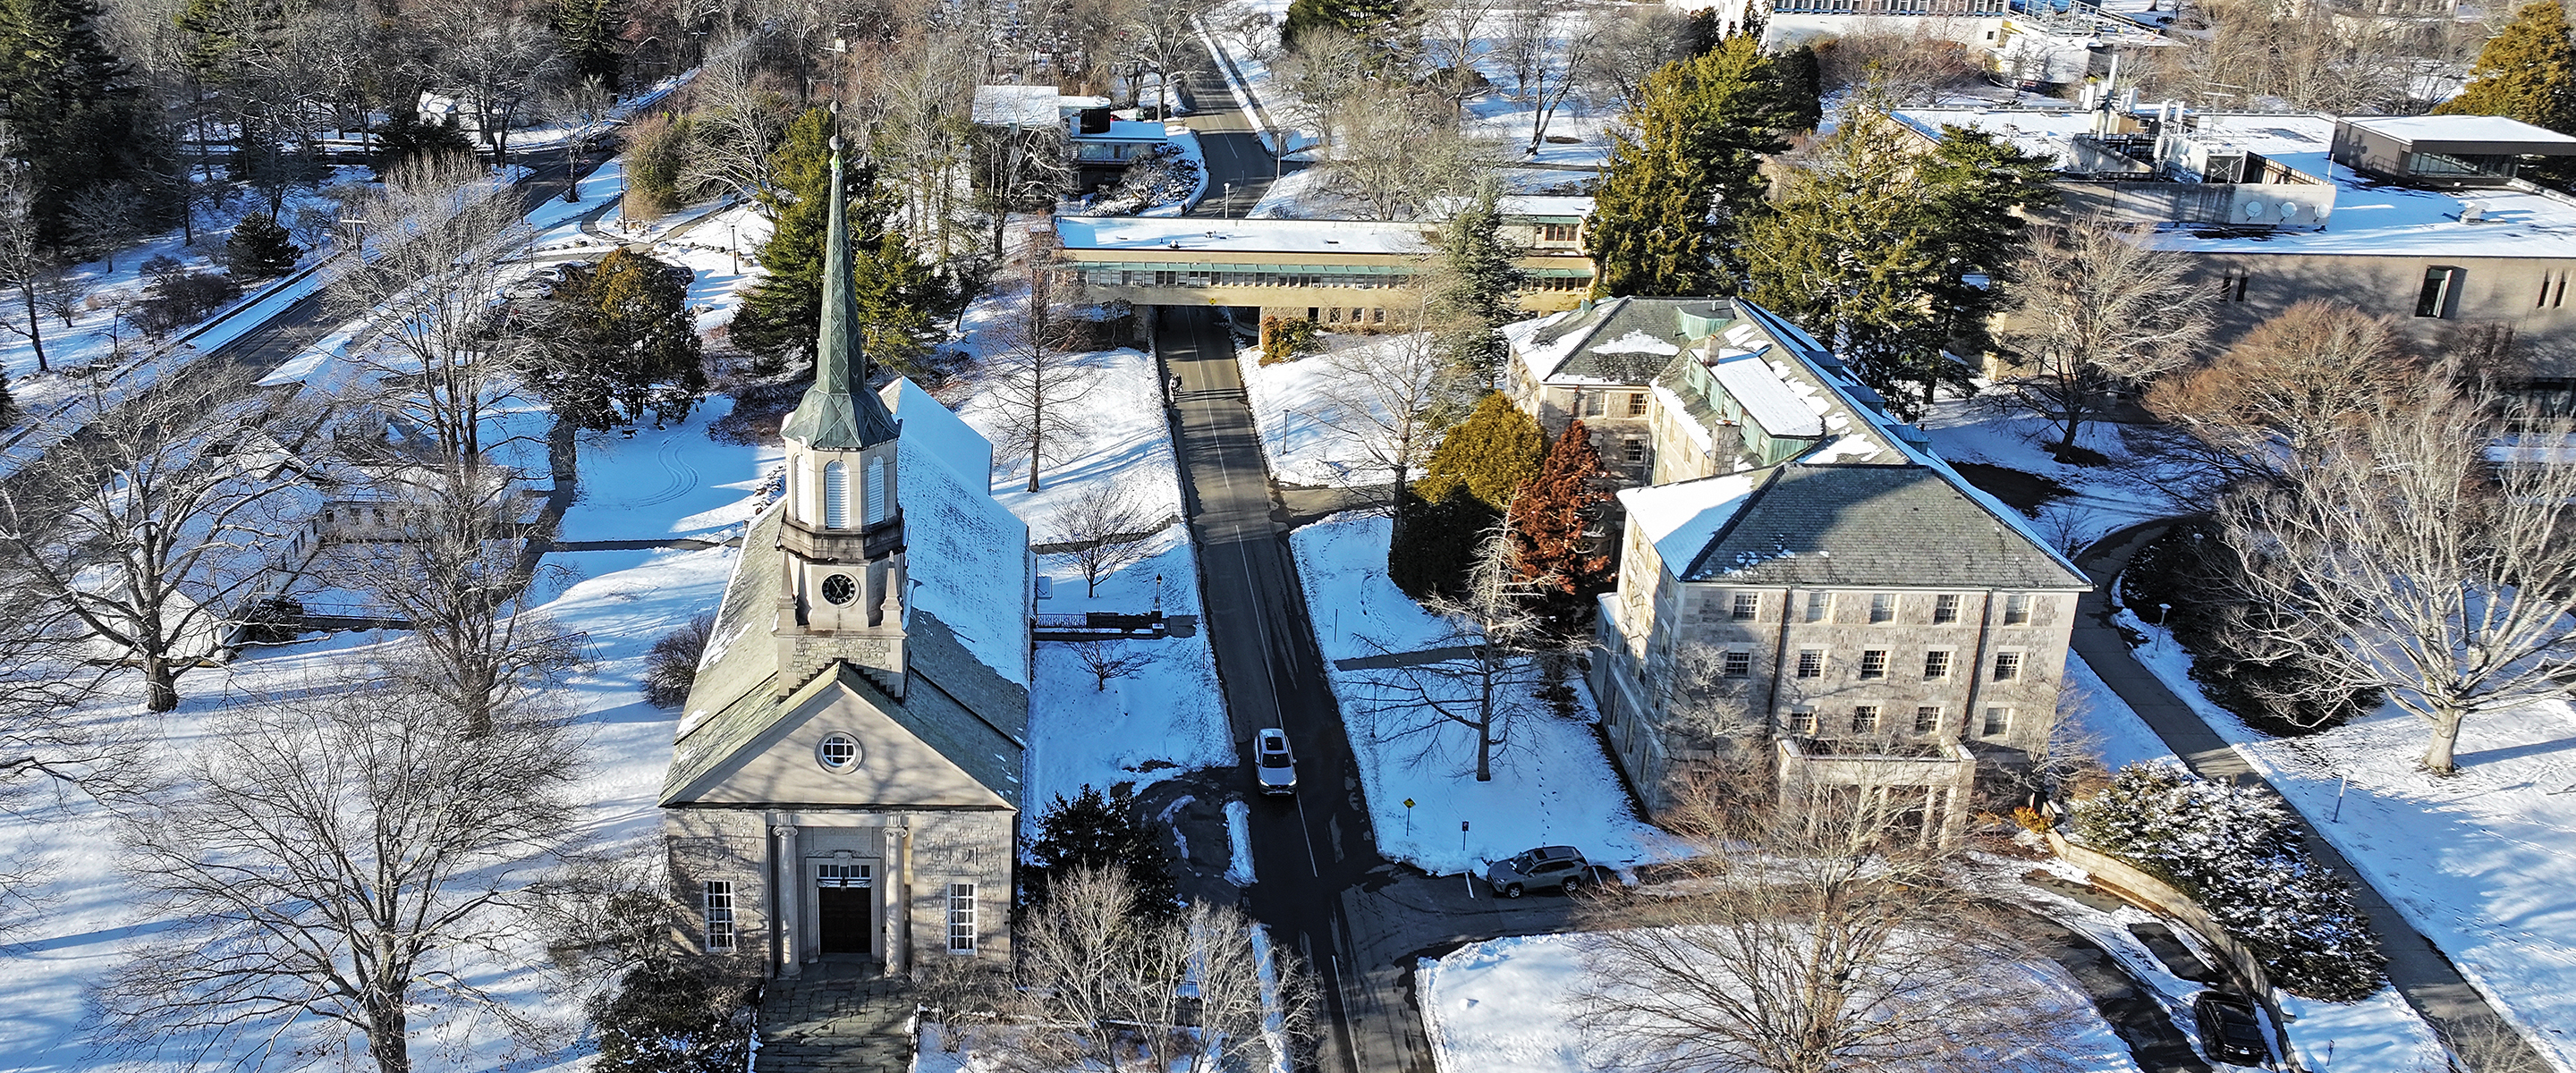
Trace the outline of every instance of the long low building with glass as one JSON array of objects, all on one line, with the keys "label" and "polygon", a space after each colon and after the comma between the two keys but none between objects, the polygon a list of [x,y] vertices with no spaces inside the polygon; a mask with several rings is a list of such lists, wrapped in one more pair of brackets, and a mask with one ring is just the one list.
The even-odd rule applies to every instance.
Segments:
[{"label": "long low building with glass", "polygon": [[[1406,301],[1395,293],[1421,274],[1438,249],[1435,224],[1331,220],[1264,220],[1146,217],[1065,217],[1055,219],[1062,260],[1073,266],[1094,301],[1126,300],[1139,306],[1176,305],[1258,307],[1264,316],[1301,317],[1325,324],[1400,324],[1407,318]],[[1516,262],[1527,278],[1522,305],[1535,314],[1573,308],[1591,287],[1593,263],[1580,252],[1579,213],[1564,221],[1528,220],[1506,211],[1506,239],[1525,249]]]}]

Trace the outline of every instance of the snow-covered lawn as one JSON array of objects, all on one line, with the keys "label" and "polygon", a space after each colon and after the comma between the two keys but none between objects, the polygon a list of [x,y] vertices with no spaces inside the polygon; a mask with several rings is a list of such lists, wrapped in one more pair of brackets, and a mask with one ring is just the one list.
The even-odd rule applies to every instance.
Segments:
[{"label": "snow-covered lawn", "polygon": [[[1443,1073],[1511,1070],[1517,1073],[1614,1073],[1626,1067],[1608,1062],[1608,1050],[1573,1014],[1587,976],[1579,935],[1536,935],[1472,943],[1438,959],[1423,958],[1418,965],[1421,1006],[1436,1066]],[[2137,1068],[2120,1040],[2067,975],[2052,963],[2036,962],[2026,968],[2056,999],[2067,1021],[2066,1055],[2089,1073],[2129,1073]]]},{"label": "snow-covered lawn", "polygon": [[1237,361],[1274,479],[1285,484],[1325,487],[1385,486],[1390,471],[1373,460],[1361,440],[1328,421],[1334,405],[1326,395],[1326,386],[1344,375],[1335,364],[1364,349],[1405,345],[1404,336],[1325,333],[1320,336],[1326,352],[1305,355],[1293,361],[1262,365],[1258,346],[1240,349]]},{"label": "snow-covered lawn", "polygon": [[2181,511],[2171,500],[2131,475],[2143,464],[2130,455],[2116,424],[2089,422],[2079,433],[2076,445],[2102,454],[2110,463],[2092,467],[2062,463],[2044,449],[2060,435],[2050,423],[2024,411],[2004,409],[1981,399],[1944,399],[1921,422],[1938,454],[1954,463],[1983,463],[2053,480],[2066,487],[2070,494],[2047,503],[2037,515],[2037,528],[2053,542],[2072,542],[2079,549],[2104,535],[2138,522],[2172,515]]},{"label": "snow-covered lawn", "polygon": [[2188,677],[2189,656],[2161,630],[2122,612],[2123,623],[2156,639],[2136,652],[2145,663],[2251,763],[2492,1001],[2498,1003],[2560,1070],[2576,1070],[2576,746],[2576,712],[2566,700],[2550,700],[2464,723],[2458,747],[2459,774],[2437,779],[2415,768],[2427,739],[2420,724],[2392,707],[2329,731],[2296,739],[2269,739],[2205,699]]},{"label": "snow-covered lawn", "polygon": [[[1592,727],[1588,698],[1578,720],[1559,719],[1526,693],[1509,699],[1520,708],[1508,742],[1494,755],[1494,780],[1479,784],[1472,776],[1472,732],[1439,731],[1453,747],[1422,757],[1420,738],[1395,736],[1415,714],[1373,711],[1367,682],[1380,672],[1332,670],[1331,675],[1357,759],[1380,853],[1440,875],[1482,869],[1483,864],[1538,845],[1574,844],[1596,863],[1627,867],[1669,854],[1670,840],[1638,818]],[[1335,516],[1292,532],[1291,541],[1320,646],[1327,662],[1391,652],[1410,652],[1435,644],[1443,628],[1386,579],[1384,567],[1390,523],[1385,517],[1354,513]]]}]

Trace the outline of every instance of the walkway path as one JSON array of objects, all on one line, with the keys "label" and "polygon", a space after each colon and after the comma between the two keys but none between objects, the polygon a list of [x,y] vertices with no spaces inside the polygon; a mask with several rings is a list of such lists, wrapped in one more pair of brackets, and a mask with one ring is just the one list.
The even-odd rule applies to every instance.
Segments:
[{"label": "walkway path", "polygon": [[[2458,1058],[2473,1073],[2506,1073],[2551,1068],[2428,939],[2424,938],[2296,809],[2288,814],[2300,823],[2307,849],[2347,881],[2387,955],[2389,978],[2408,1002],[2445,1038],[2482,1041],[2480,1046]],[[2119,628],[2111,622],[2113,581],[2138,549],[2165,531],[2166,523],[2149,523],[2112,534],[2090,548],[2080,561],[2096,587],[2082,598],[2072,643],[2077,655],[2195,772],[2212,780],[2261,780],[2261,774],[2133,655]]]},{"label": "walkway path", "polygon": [[911,1068],[914,1045],[911,1022],[916,1006],[904,981],[882,976],[862,976],[854,971],[769,982],[759,1012],[760,1046],[753,1063],[753,1073],[903,1073]]}]

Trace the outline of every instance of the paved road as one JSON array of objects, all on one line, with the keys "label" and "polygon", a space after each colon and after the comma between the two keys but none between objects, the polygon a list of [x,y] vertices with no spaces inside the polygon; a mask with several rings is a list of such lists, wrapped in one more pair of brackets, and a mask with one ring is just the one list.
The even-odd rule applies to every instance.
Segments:
[{"label": "paved road", "polygon": [[[2307,849],[2351,884],[2357,905],[2366,913],[2387,957],[2389,978],[2412,1007],[2448,1038],[2480,1040],[2482,1045],[2460,1059],[2474,1073],[2509,1073],[2550,1067],[2426,938],[2295,809],[2287,813],[2300,823]],[[2097,544],[2080,560],[2096,587],[2082,598],[2072,646],[2098,676],[2195,772],[2209,778],[2234,781],[2262,778],[2244,758],[2135,658],[2118,628],[2110,622],[2112,582],[2139,548],[2165,530],[2160,522],[2115,533]]]},{"label": "paved road", "polygon": [[[1209,174],[1209,196],[1188,215],[1210,217],[1241,217],[1247,214],[1282,171],[1282,163],[1260,143],[1255,120],[1243,112],[1220,74],[1219,61],[1201,45],[1196,47],[1203,60],[1179,85],[1181,100],[1192,112],[1186,118],[1187,125],[1198,134]],[[1300,169],[1303,163],[1287,165],[1288,172]]]}]

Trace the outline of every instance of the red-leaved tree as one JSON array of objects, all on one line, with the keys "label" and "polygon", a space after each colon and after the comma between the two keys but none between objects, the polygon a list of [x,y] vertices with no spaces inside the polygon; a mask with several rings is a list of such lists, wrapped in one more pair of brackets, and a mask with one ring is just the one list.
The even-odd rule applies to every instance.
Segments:
[{"label": "red-leaved tree", "polygon": [[1576,419],[1551,444],[1537,477],[1510,502],[1508,527],[1518,546],[1516,559],[1523,581],[1532,585],[1532,605],[1553,632],[1570,636],[1588,628],[1596,595],[1610,590],[1616,582],[1611,556],[1590,534],[1611,500],[1598,455],[1582,422]]}]

